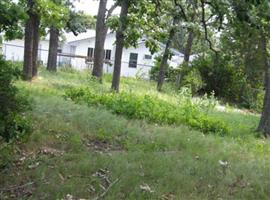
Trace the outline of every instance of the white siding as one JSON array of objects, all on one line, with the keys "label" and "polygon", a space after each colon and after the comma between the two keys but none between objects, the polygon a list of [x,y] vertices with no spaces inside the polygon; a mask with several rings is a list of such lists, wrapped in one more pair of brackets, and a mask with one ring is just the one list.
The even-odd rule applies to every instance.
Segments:
[{"label": "white siding", "polygon": [[[130,77],[135,77],[137,76],[145,78],[149,78],[149,72],[154,65],[155,59],[161,52],[152,55],[147,47],[145,46],[145,42],[141,41],[137,48],[131,47],[123,50],[121,70],[121,76]],[[85,39],[72,42],[69,42],[69,45],[73,45],[76,46],[76,55],[87,56],[88,48],[95,48],[95,37],[91,38]],[[108,49],[112,50],[111,53],[111,62],[113,65],[115,53],[115,34],[112,33],[107,35],[105,42],[104,49]],[[79,58],[73,58],[72,61],[72,65],[77,69],[84,69],[93,67],[93,62],[86,64],[85,59]],[[138,54],[137,68],[130,68],[129,65],[130,54],[134,53]],[[178,67],[183,61],[183,56],[178,55],[173,57],[169,64],[174,67]],[[108,64],[104,64],[104,72],[109,73],[113,73],[113,67]],[[145,59],[145,55],[151,55],[151,59]]]},{"label": "white siding", "polygon": [[[3,55],[4,55],[6,60],[19,61],[23,61],[24,57],[24,40],[20,40],[19,39],[15,40],[9,41],[4,41],[3,44]],[[44,40],[46,41],[40,41],[39,47],[38,58],[40,60],[44,63],[48,63],[47,62],[48,55],[49,41]]]},{"label": "white siding", "polygon": [[[137,48],[133,48],[133,47],[126,49],[124,49],[122,58],[121,75],[121,76],[130,77],[135,77],[137,76],[147,78],[152,66],[154,65],[154,59],[155,55],[152,55],[152,59],[150,60],[145,59],[145,55],[151,55],[150,51],[145,47],[145,43],[141,43]],[[138,68],[130,68],[129,65],[130,53],[134,53],[138,54],[137,67]]]},{"label": "white siding", "polygon": [[[123,50],[121,72],[121,76],[131,77],[135,77],[137,76],[147,78],[149,77],[149,72],[154,65],[155,57],[159,55],[162,51],[153,55],[152,56],[149,50],[145,45],[145,42],[142,40],[136,48],[131,47]],[[79,40],[69,42],[62,44],[62,53],[68,54],[72,54],[78,56],[83,56],[74,58],[69,56],[62,56],[58,57],[58,64],[69,64],[73,67],[79,70],[87,69],[88,68],[92,68],[94,62],[86,62],[86,58],[88,50],[88,48],[95,48],[95,37],[91,37],[83,40],[83,37],[77,37],[81,39]],[[24,40],[13,40],[11,41],[4,41],[3,46],[3,53],[7,60],[19,61],[23,61],[24,49]],[[113,73],[113,67],[115,52],[115,36],[114,32],[107,35],[105,42],[104,49],[111,50],[111,61],[110,61],[112,65],[104,63],[104,73]],[[38,58],[39,58],[45,66],[47,64],[49,44],[49,40],[40,41]],[[183,62],[183,55],[179,53],[175,56],[169,62],[170,66],[177,67]],[[138,54],[137,64],[136,68],[129,68],[130,54],[134,53]],[[145,55],[151,55],[151,59],[145,59]],[[93,35],[93,31],[88,31],[91,36]],[[162,44],[160,48],[164,48]]]},{"label": "white siding", "polygon": [[[69,45],[76,46],[76,53],[74,54],[81,56],[87,56],[88,48],[94,48],[95,46],[95,38],[93,37],[91,38],[85,39],[72,42],[69,42]],[[72,66],[75,68],[80,70],[85,69],[89,67],[92,67],[93,63],[86,63],[84,58],[73,58],[72,61]],[[108,34],[108,35],[105,41],[104,48],[105,49],[112,50],[111,54],[111,58],[113,61],[114,51],[113,51],[115,39],[114,34]],[[104,64],[104,72],[109,73],[113,72],[112,71],[112,66],[111,68],[108,64]]]}]

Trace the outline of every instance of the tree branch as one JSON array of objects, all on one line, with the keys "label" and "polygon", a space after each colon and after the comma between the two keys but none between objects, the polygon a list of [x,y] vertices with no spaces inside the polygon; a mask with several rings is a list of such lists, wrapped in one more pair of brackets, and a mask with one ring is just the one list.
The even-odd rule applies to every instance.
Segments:
[{"label": "tree branch", "polygon": [[213,48],[213,45],[211,41],[208,37],[207,24],[205,18],[205,1],[203,0],[201,0],[202,12],[202,23],[204,30],[205,40],[208,42],[210,50],[212,50],[216,55],[216,56],[218,55],[218,51],[217,50]]},{"label": "tree branch", "polygon": [[107,9],[107,13],[106,20],[110,17],[115,9],[118,5],[117,1],[115,4],[114,3],[108,11]]},{"label": "tree branch", "polygon": [[183,17],[185,21],[189,21],[188,20],[187,16],[182,5],[177,2],[177,0],[174,0],[175,5],[179,7],[181,11],[182,15],[182,17]]}]

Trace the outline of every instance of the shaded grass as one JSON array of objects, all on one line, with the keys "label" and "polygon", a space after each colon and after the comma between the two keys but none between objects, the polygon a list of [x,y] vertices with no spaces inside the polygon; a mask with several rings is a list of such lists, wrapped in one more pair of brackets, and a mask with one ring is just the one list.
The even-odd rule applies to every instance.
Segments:
[{"label": "shaded grass", "polygon": [[[25,160],[18,165],[16,161],[1,172],[0,189],[0,199],[60,199],[70,194],[77,198],[92,199],[103,192],[100,184],[106,185],[103,179],[92,175],[101,169],[105,169],[109,172],[105,175],[112,181],[118,178],[120,179],[108,192],[104,199],[220,199],[269,199],[270,193],[269,189],[270,185],[270,142],[254,138],[251,129],[258,119],[256,116],[252,116],[232,113],[222,113],[216,112],[210,114],[228,122],[236,137],[221,137],[210,135],[206,136],[185,126],[161,126],[153,124],[148,124],[144,121],[138,120],[129,120],[121,116],[114,115],[101,107],[88,107],[84,105],[77,105],[70,101],[65,101],[62,97],[64,87],[85,84],[90,84],[85,75],[76,75],[65,72],[58,72],[55,76],[42,71],[42,79],[38,79],[31,84],[22,82],[18,83],[22,90],[30,91],[34,101],[33,111],[28,114],[32,116],[34,127],[34,132],[27,143],[20,145],[20,149],[14,156],[17,161],[24,156]],[[95,152],[85,146],[84,139],[93,137],[104,140],[114,144],[119,143],[123,144],[123,149],[109,152]],[[22,185],[32,180],[34,184],[19,191],[3,192],[1,189],[16,185]],[[64,152],[63,155],[53,155],[40,153],[40,148],[48,147]],[[148,184],[154,192],[150,193],[139,189],[142,184]],[[142,86],[149,87],[146,82],[130,80],[133,86],[137,82]],[[226,168],[219,164],[219,160],[227,161],[229,164]],[[38,166],[31,169],[28,167],[39,162]],[[106,82],[103,88],[107,89],[108,83]],[[56,88],[56,83],[62,85]],[[29,189],[32,194],[26,193]]]}]

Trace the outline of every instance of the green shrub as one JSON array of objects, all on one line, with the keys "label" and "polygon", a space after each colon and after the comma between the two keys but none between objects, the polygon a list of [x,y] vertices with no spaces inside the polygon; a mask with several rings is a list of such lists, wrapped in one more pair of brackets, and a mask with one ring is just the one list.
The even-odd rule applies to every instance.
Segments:
[{"label": "green shrub", "polygon": [[205,85],[205,84],[198,69],[196,68],[189,67],[189,68],[185,75],[183,73],[183,77],[181,82],[181,86],[189,87],[191,90],[193,95],[197,94]]},{"label": "green shrub", "polygon": [[148,95],[139,96],[132,93],[128,93],[124,92],[120,93],[97,93],[92,91],[88,88],[74,88],[66,91],[65,97],[69,98],[78,103],[85,102],[91,106],[101,105],[110,110],[116,114],[120,114],[124,115],[129,118],[140,119],[155,123],[172,125],[173,124],[186,124],[193,128],[197,129],[205,133],[214,133],[220,135],[224,135],[228,134],[228,129],[226,124],[216,119],[210,118],[199,109],[191,100],[187,98],[185,101],[181,101],[177,104],[173,104],[155,97]]},{"label": "green shrub", "polygon": [[[158,79],[160,69],[160,65],[162,57],[158,56],[160,57],[156,57],[155,60],[154,66],[152,67],[149,73],[150,80],[154,80],[157,81]],[[178,71],[178,69],[174,69],[173,67],[169,66],[167,66],[167,70],[165,74],[165,79],[169,82],[175,82]]]},{"label": "green shrub", "polygon": [[[249,109],[260,110],[262,105],[262,99],[261,97],[264,92],[263,89],[257,89],[263,87],[263,81],[255,77],[251,79],[247,74],[245,66],[240,65],[236,67],[235,63],[230,62],[230,59],[226,56],[220,56],[218,62],[216,62],[214,57],[209,56],[207,57],[200,57],[192,62],[191,65],[192,69],[196,69],[199,73],[202,80],[203,85],[198,84],[199,82],[193,87],[200,86],[196,88],[198,89],[201,85],[200,93],[205,93],[210,94],[213,90],[217,97],[221,98],[227,102],[239,105],[240,107],[244,107]],[[198,74],[191,73],[189,78],[194,79]]]},{"label": "green shrub", "polygon": [[13,81],[16,78],[21,74],[19,65],[18,65],[4,61],[2,57],[0,57],[0,135],[6,142],[10,142],[12,139],[24,136],[25,134],[30,132],[30,127],[29,123],[27,119],[24,115],[23,112],[30,108],[28,100],[25,95],[19,92],[17,88],[14,86]]}]

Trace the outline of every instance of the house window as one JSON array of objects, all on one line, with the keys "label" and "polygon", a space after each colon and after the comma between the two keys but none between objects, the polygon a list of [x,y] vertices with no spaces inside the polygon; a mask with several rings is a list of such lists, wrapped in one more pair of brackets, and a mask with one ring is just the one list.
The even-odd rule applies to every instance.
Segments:
[{"label": "house window", "polygon": [[87,57],[89,58],[93,58],[94,54],[94,48],[88,48]]},{"label": "house window", "polygon": [[130,53],[129,63],[129,67],[132,68],[137,68],[137,66],[138,54],[136,53]]},{"label": "house window", "polygon": [[110,60],[111,58],[111,50],[105,50],[105,60]]},{"label": "house window", "polygon": [[147,55],[147,53],[144,57],[145,60],[151,60],[152,58],[152,56],[151,55]]},{"label": "house window", "polygon": [[70,46],[70,53],[71,55],[75,55],[76,51],[76,46]]},{"label": "house window", "polygon": [[57,51],[57,53],[62,53],[62,49],[60,48],[58,48]]}]

